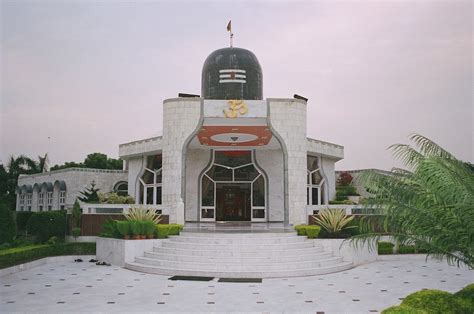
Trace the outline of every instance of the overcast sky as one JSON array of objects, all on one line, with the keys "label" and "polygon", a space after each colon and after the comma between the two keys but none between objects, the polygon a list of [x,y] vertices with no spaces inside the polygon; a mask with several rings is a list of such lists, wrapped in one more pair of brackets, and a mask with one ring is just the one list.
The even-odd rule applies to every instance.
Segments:
[{"label": "overcast sky", "polygon": [[393,143],[406,142],[408,134],[415,132],[428,136],[463,160],[473,161],[473,127],[472,1],[357,1],[255,2],[99,1],[79,1],[1,1],[1,91],[0,158],[5,162],[10,155],[24,154],[35,157],[49,152],[51,164],[82,160],[90,152],[102,152],[117,158],[118,144],[162,134],[162,100],[178,96],[178,92],[199,94],[201,70],[205,58],[214,50],[228,45],[227,22],[232,19],[235,46],[249,49],[255,53],[264,69],[264,98],[282,97],[291,98],[295,92],[309,98],[307,136],[345,146],[345,159],[336,164],[337,169],[377,168],[389,169],[396,164],[386,148]]}]

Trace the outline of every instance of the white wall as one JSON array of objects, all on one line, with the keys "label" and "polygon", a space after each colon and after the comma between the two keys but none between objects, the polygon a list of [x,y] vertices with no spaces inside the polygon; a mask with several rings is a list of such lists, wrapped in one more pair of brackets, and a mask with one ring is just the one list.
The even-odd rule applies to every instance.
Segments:
[{"label": "white wall", "polygon": [[327,190],[329,190],[325,193],[328,194],[329,198],[330,199],[326,199],[326,204],[328,203],[327,202],[334,199],[336,195],[336,191],[335,186],[336,188],[335,166],[335,160],[326,158],[321,158],[321,162],[322,170],[325,176],[327,184]]},{"label": "white wall", "polygon": [[201,110],[201,98],[177,98],[165,100],[163,106],[163,138],[162,142],[163,170],[163,178],[162,197],[163,205],[170,205],[170,223],[184,223],[184,208],[181,197],[183,178],[183,148],[188,138],[193,134],[197,127],[200,120]]},{"label": "white wall", "polygon": [[128,194],[134,197],[137,204],[139,203],[139,191],[140,191],[138,183],[138,177],[140,174],[144,166],[144,160],[143,156],[136,156],[138,157],[133,157],[128,160]]},{"label": "white wall", "polygon": [[279,222],[284,221],[284,175],[283,154],[282,150],[256,150],[255,156],[257,164],[263,169],[267,176],[268,181],[267,184],[268,189],[267,194],[267,199],[268,221]]},{"label": "white wall", "polygon": [[199,213],[199,177],[201,173],[208,165],[211,159],[211,155],[210,150],[198,149],[189,149],[186,154],[186,181],[185,204],[185,221],[198,221]]}]

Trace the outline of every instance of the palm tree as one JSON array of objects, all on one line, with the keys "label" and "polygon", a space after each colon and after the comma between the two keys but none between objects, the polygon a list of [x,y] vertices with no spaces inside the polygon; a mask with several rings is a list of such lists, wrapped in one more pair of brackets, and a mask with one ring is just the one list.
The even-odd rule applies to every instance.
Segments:
[{"label": "palm tree", "polygon": [[[428,254],[438,258],[446,258],[449,263],[454,262],[474,267],[474,173],[472,165],[457,159],[451,154],[429,139],[419,134],[414,134],[409,137],[416,147],[400,144],[390,146],[394,156],[402,161],[407,169],[393,169],[389,176],[371,171],[364,172],[359,179],[374,196],[368,200],[366,211],[377,214],[382,216],[368,216],[363,222],[363,227],[368,233],[354,237],[350,240],[355,246],[368,242],[372,248],[381,235],[387,234],[392,236],[402,244],[413,244],[417,247],[426,250]],[[383,225],[385,232],[375,232],[374,224]]]}]

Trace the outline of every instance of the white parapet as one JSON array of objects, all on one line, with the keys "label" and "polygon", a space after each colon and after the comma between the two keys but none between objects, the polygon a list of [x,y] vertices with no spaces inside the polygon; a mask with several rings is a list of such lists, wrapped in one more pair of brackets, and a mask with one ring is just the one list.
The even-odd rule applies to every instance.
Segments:
[{"label": "white parapet", "polygon": [[163,240],[161,239],[132,240],[126,240],[110,238],[103,238],[99,237],[97,240],[96,254],[99,261],[103,261],[113,265],[123,267],[127,263],[134,262],[136,257],[144,256],[144,251],[152,251],[154,247],[160,247]]},{"label": "white parapet", "polygon": [[352,262],[354,266],[368,263],[376,261],[378,257],[377,248],[371,249],[367,243],[361,244],[357,247],[351,244],[350,240],[340,239],[315,239],[316,244],[322,246],[325,251],[331,252],[335,256],[339,256],[343,258],[344,262]]}]

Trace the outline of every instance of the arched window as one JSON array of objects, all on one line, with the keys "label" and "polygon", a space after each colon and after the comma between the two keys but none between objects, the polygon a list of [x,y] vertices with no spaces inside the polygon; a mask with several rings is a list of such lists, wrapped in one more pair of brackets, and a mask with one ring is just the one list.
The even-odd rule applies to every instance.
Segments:
[{"label": "arched window", "polygon": [[128,196],[128,183],[123,181],[116,183],[114,187],[114,192],[121,196]]},{"label": "arched window", "polygon": [[151,204],[153,205],[162,204],[162,155],[154,155],[146,157],[146,166],[144,171],[140,179],[140,204]]},{"label": "arched window", "polygon": [[322,191],[324,187],[324,178],[321,171],[320,164],[320,158],[313,156],[307,156],[307,205],[320,205],[324,203],[323,199],[323,195]]}]

